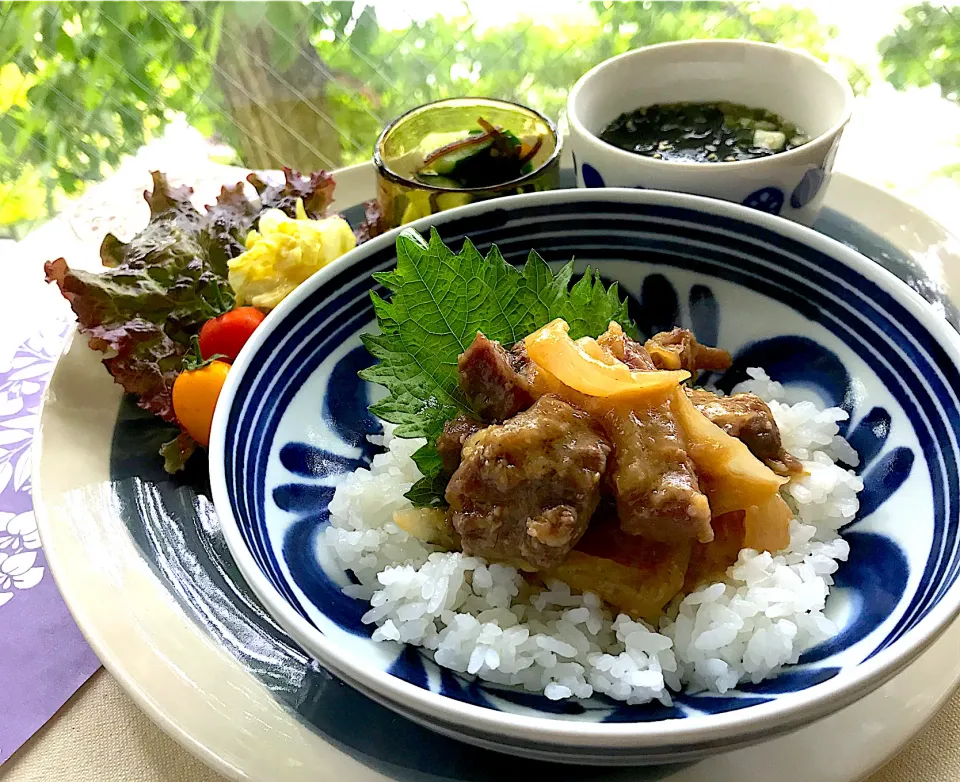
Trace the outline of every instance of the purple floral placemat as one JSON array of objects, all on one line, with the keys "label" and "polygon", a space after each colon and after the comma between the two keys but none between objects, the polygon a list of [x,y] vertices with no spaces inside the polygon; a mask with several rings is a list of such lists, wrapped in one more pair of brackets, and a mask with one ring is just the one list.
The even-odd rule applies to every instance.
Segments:
[{"label": "purple floral placemat", "polygon": [[31,447],[43,391],[69,326],[62,323],[28,339],[11,357],[0,362],[0,763],[4,762],[52,716],[101,664],[85,641],[70,614],[47,567],[36,526],[31,495]]}]

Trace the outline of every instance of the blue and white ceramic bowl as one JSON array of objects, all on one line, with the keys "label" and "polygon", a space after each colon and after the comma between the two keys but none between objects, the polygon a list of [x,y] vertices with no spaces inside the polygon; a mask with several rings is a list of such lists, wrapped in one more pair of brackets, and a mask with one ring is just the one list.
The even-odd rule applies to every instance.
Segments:
[{"label": "blue and white ceramic bowl", "polygon": [[[807,52],[770,44],[732,40],[674,42],[641,48],[604,61],[581,77],[569,95],[567,113],[579,187],[629,187],[675,191],[728,200],[811,226],[820,212],[841,136],[851,114],[854,96],[848,83]],[[630,153],[600,140],[599,135],[619,114],[659,103],[728,101],[773,111],[803,130],[812,141],[790,151],[754,160],[703,164],[658,160]]]},{"label": "blue and white ceramic bowl", "polygon": [[358,337],[376,326],[370,301],[371,273],[393,268],[395,231],[367,243],[314,276],[272,312],[235,363],[218,405],[209,454],[212,490],[227,542],[245,577],[278,623],[327,668],[366,694],[424,725],[475,744],[527,756],[602,764],[648,763],[689,759],[774,736],[830,713],[871,691],[914,659],[944,629],[960,608],[960,492],[958,465],[960,337],[916,293],[874,263],[823,235],[740,206],[678,194],[611,189],[564,191],[512,197],[452,210],[413,225],[422,231],[435,224],[445,241],[457,248],[468,235],[482,252],[495,242],[508,260],[521,261],[532,247],[550,261],[595,265],[631,297],[632,316],[649,333],[683,323],[709,343],[731,349],[737,360],[718,385],[728,388],[748,366],[763,365],[774,379],[816,393],[825,404],[842,406],[851,414],[845,433],[862,456],[861,513],[844,531],[852,554],[837,574],[827,613],[843,627],[838,637],[809,652],[781,677],[722,695],[679,695],[674,706],[632,707],[604,699],[562,703],[465,679],[438,668],[413,649],[374,643],[360,618],[367,606],[340,593],[349,576],[317,550],[331,494],[346,472],[368,463],[375,450],[366,439],[380,428],[366,410],[376,390],[357,379],[357,371],[371,363]]}]

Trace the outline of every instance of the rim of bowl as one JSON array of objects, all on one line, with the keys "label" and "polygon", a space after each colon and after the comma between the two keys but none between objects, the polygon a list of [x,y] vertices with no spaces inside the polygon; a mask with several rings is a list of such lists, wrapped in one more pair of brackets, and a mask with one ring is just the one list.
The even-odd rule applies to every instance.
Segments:
[{"label": "rim of bowl", "polygon": [[960,335],[916,292],[890,272],[854,250],[807,227],[733,203],[681,193],[623,188],[559,190],[509,196],[450,209],[392,230],[356,248],[314,274],[270,312],[242,350],[226,380],[214,416],[209,450],[212,495],[226,542],[243,576],[282,628],[339,677],[410,719],[410,711],[427,724],[462,726],[486,735],[511,735],[541,748],[598,749],[709,748],[712,743],[723,742],[717,752],[759,740],[773,728],[789,731],[835,711],[868,694],[904,668],[929,646],[960,612],[960,579],[956,580],[917,625],[897,641],[831,679],[772,701],[734,711],[649,722],[619,723],[586,723],[502,712],[459,701],[409,683],[387,672],[360,665],[298,612],[278,592],[257,565],[242,536],[229,499],[224,472],[226,427],[241,378],[253,362],[253,357],[275,327],[317,287],[356,262],[365,254],[391,245],[401,231],[410,228],[420,231],[473,214],[550,201],[601,201],[668,205],[731,218],[769,230],[824,253],[878,285],[909,311],[940,344],[956,366],[960,367]]},{"label": "rim of bowl", "polygon": [[[695,171],[703,175],[706,169],[730,171],[740,168],[788,162],[803,152],[805,148],[834,136],[849,122],[852,114],[854,98],[853,91],[846,79],[840,77],[832,68],[805,50],[770,43],[733,39],[695,39],[686,41],[670,42],[641,47],[610,58],[593,67],[581,76],[570,91],[567,102],[567,121],[584,136],[618,157],[623,162],[641,160],[646,164],[656,166],[665,166],[674,171]],[[815,66],[841,87],[844,98],[844,103],[840,118],[827,129],[799,147],[756,159],[725,162],[721,161],[706,163],[660,160],[631,153],[605,141],[584,125],[576,110],[577,99],[590,82],[618,62],[643,56],[653,51],[672,49],[694,49],[703,47],[760,49],[775,50],[787,56],[803,60]]]},{"label": "rim of bowl", "polygon": [[[521,185],[540,175],[552,164],[560,158],[564,141],[554,122],[537,110],[516,102],[502,99],[473,96],[464,96],[455,98],[446,98],[422,104],[406,111],[387,125],[378,137],[374,147],[373,160],[377,173],[390,181],[410,188],[441,193],[494,193]],[[431,108],[461,101],[472,101],[489,103],[520,110],[532,114],[546,125],[553,137],[555,146],[552,154],[534,170],[518,178],[493,185],[469,188],[451,188],[421,183],[403,176],[393,171],[383,159],[382,147],[389,133],[398,125],[411,115]]]}]

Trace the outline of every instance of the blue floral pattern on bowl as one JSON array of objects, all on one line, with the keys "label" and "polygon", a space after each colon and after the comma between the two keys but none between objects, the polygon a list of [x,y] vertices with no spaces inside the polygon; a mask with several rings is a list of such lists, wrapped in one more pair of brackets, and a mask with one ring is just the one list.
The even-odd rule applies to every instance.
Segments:
[{"label": "blue floral pattern on bowl", "polygon": [[[777,678],[754,685],[747,684],[726,695],[677,695],[674,706],[627,706],[600,695],[586,702],[551,702],[537,696],[443,671],[413,647],[398,656],[389,671],[407,681],[426,682],[432,676],[441,679],[441,693],[459,700],[491,706],[491,698],[519,706],[549,709],[553,714],[580,715],[593,710],[599,719],[617,722],[684,717],[701,712],[717,713],[767,701],[777,693],[795,691],[832,678],[840,668],[809,665],[842,651],[880,626],[892,613],[905,592],[909,567],[900,549],[883,536],[856,531],[861,522],[883,505],[909,477],[915,458],[914,452],[907,447],[884,448],[890,433],[891,415],[882,407],[873,407],[863,415],[847,401],[855,397],[848,372],[837,356],[815,342],[799,337],[778,337],[750,343],[737,354],[732,368],[722,376],[701,377],[726,392],[746,377],[745,368],[763,365],[774,378],[790,386],[795,382],[817,387],[824,404],[847,407],[854,423],[846,433],[862,458],[856,471],[863,476],[862,511],[857,519],[842,530],[852,546],[851,557],[838,573],[836,583],[860,609],[858,617],[835,638],[805,653],[801,664]],[[359,622],[367,603],[332,600],[327,580],[312,553],[329,516],[326,509],[338,476],[357,467],[368,467],[374,451],[360,434],[379,434],[381,425],[368,411],[370,388],[356,373],[374,362],[364,347],[355,347],[335,364],[324,397],[324,419],[340,440],[339,446],[362,446],[361,458],[343,457],[336,452],[298,440],[282,445],[279,458],[290,474],[289,481],[273,489],[273,500],[278,508],[298,518],[286,531],[282,548],[287,567],[299,589],[313,602],[324,600],[336,613],[338,625],[357,635],[369,638],[374,627]],[[692,324],[694,311],[699,313],[697,328],[699,334],[719,333],[719,308],[709,287],[699,286],[688,295],[688,316],[680,311],[677,291],[663,275],[653,274],[643,280],[641,301],[630,295],[628,304],[633,312],[651,312],[653,295],[668,305],[655,323],[647,322],[647,335],[673,323]],[[870,583],[870,570],[878,566],[884,577],[883,584]],[[349,610],[339,610],[341,601]]]},{"label": "blue floral pattern on bowl", "polygon": [[[866,485],[861,513],[844,533],[852,547],[851,560],[840,569],[829,606],[842,626],[840,635],[803,656],[801,664],[778,678],[722,695],[679,695],[673,707],[633,707],[598,698],[582,703],[553,704],[540,696],[514,692],[442,671],[416,651],[374,645],[359,618],[366,606],[339,593],[350,576],[317,553],[316,538],[326,521],[328,499],[343,473],[369,461],[374,453],[364,438],[379,426],[366,410],[372,390],[355,378],[368,359],[358,339],[374,323],[368,297],[370,272],[393,266],[392,247],[383,245],[313,288],[266,337],[240,375],[220,451],[227,497],[216,498],[225,525],[236,523],[248,561],[301,617],[362,665],[379,668],[412,685],[473,706],[582,721],[647,722],[716,714],[716,719],[764,704],[787,707],[804,690],[833,687],[853,698],[842,686],[868,661],[904,645],[948,593],[954,605],[960,556],[956,547],[959,494],[955,437],[960,411],[952,389],[960,386],[956,368],[940,337],[876,283],[827,254],[763,227],[729,217],[719,206],[696,210],[582,191],[575,197],[532,200],[509,211],[490,206],[484,218],[441,216],[441,235],[456,246],[467,231],[481,251],[496,241],[507,259],[517,261],[534,245],[551,261],[575,257],[597,266],[631,295],[631,312],[643,330],[652,331],[682,323],[695,329],[702,339],[733,349],[737,360],[729,372],[709,380],[726,389],[742,379],[745,367],[761,365],[787,386],[800,386],[852,414],[846,433],[863,457],[859,470]],[[624,756],[643,754],[635,748],[622,748]],[[910,517],[911,529],[897,522]]]}]

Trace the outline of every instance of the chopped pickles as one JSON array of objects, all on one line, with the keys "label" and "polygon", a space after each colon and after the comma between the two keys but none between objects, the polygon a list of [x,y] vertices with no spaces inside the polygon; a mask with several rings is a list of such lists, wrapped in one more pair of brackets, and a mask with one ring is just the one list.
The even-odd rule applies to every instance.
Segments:
[{"label": "chopped pickles", "polygon": [[507,183],[533,171],[531,162],[543,144],[542,136],[526,142],[511,132],[491,124],[481,117],[478,121],[479,129],[469,131],[463,137],[434,150],[426,155],[421,166],[414,172],[418,182],[436,187],[456,189],[469,189]]},{"label": "chopped pickles", "polygon": [[811,140],[800,129],[773,112],[728,102],[692,103],[657,104],[622,114],[600,133],[601,139],[619,148],[639,155],[667,161],[705,163],[742,161],[765,157],[801,146]]},{"label": "chopped pickles", "polygon": [[479,98],[451,98],[420,106],[395,120],[383,133],[377,143],[374,158],[377,169],[378,198],[386,226],[394,227],[449,209],[496,197],[553,189],[559,186],[560,140],[551,122],[531,109],[510,102]]}]

